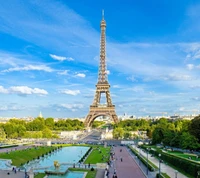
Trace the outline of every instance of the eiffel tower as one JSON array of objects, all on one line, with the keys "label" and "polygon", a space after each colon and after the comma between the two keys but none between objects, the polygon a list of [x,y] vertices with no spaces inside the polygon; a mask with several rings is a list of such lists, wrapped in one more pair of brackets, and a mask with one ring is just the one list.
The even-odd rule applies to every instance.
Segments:
[{"label": "eiffel tower", "polygon": [[[105,38],[106,23],[104,19],[104,10],[102,13],[102,19],[100,25],[101,29],[100,56],[100,61],[98,77],[98,81],[96,85],[96,92],[94,98],[93,104],[91,106],[90,104],[90,109],[88,114],[85,120],[85,125],[86,127],[90,127],[92,123],[97,117],[102,116],[107,116],[116,123],[118,123],[118,119],[115,110],[115,105],[112,104],[112,102],[109,89],[110,87],[109,82],[108,84],[106,65],[106,36]],[[106,98],[106,104],[104,105],[100,104],[101,96],[103,94],[105,94]]]}]

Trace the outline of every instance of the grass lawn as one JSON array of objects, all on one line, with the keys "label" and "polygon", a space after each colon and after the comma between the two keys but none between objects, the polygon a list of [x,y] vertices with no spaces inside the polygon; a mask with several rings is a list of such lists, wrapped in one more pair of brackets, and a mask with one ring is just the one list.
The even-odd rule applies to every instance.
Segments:
[{"label": "grass lawn", "polygon": [[168,153],[178,156],[183,158],[190,160],[190,159],[188,159],[190,157],[192,159],[191,160],[196,161],[200,161],[200,158],[197,159],[196,155],[194,154],[184,153],[173,151],[168,151]]},{"label": "grass lawn", "polygon": [[97,171],[96,170],[92,171],[85,169],[69,168],[70,171],[74,171],[87,172],[87,174],[85,178],[95,178]]},{"label": "grass lawn", "polygon": [[44,173],[38,173],[38,174],[33,177],[35,178],[44,178],[46,174]]},{"label": "grass lawn", "polygon": [[[109,160],[110,154],[110,147],[108,147],[104,148],[103,146],[95,145],[94,147],[93,145],[93,149],[92,151],[85,161],[84,163],[86,164],[90,163],[91,164],[101,163],[105,163]],[[102,159],[103,158],[105,159]]]},{"label": "grass lawn", "polygon": [[33,148],[22,150],[20,150],[9,152],[9,154],[5,153],[0,153],[0,158],[5,159],[11,159],[12,161],[12,165],[19,167],[20,166],[24,164],[28,161],[30,161],[38,157],[39,156],[40,156],[47,153],[52,150],[56,148],[54,147],[37,147],[37,149]]}]

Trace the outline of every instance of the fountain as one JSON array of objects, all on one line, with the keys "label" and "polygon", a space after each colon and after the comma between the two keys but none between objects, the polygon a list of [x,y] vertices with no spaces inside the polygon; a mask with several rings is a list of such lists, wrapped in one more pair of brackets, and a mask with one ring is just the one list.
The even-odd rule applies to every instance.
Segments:
[{"label": "fountain", "polygon": [[51,167],[45,171],[46,174],[53,175],[62,175],[66,174],[68,170],[68,166],[66,167],[67,166],[63,167],[65,165],[63,165],[61,170],[60,168],[61,166],[58,161],[54,161],[54,169],[51,168],[53,167]]}]

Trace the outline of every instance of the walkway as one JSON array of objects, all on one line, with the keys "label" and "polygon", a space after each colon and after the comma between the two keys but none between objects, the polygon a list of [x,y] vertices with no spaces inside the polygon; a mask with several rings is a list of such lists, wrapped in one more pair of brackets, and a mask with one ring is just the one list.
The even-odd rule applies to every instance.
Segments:
[{"label": "walkway", "polygon": [[103,169],[99,169],[98,168],[97,173],[95,178],[104,178],[105,172],[105,170]]},{"label": "walkway", "polygon": [[12,171],[10,171],[0,170],[0,178],[24,178],[25,177],[25,173],[23,172],[17,172],[16,174]]},{"label": "walkway", "polygon": [[[163,172],[170,176],[171,177],[175,177],[175,171],[177,171],[164,163],[161,163],[161,172]],[[159,160],[157,158],[153,157],[152,158],[149,154],[148,158],[150,161],[158,167],[159,167]],[[135,146],[132,147],[142,154],[144,157],[147,157],[147,153],[143,151],[144,150],[138,148]],[[176,178],[186,178],[188,177],[184,175],[181,173],[179,171]]]},{"label": "walkway", "polygon": [[18,150],[22,150],[33,147],[34,146],[16,146],[14,147],[6,148],[2,148],[0,149],[0,153],[5,152],[15,151]]},{"label": "walkway", "polygon": [[115,168],[116,170],[117,178],[146,178],[146,177],[134,160],[126,148],[127,147],[119,146],[115,146],[117,147],[113,147],[114,156],[114,160],[113,160],[111,165],[109,169],[109,178],[112,178],[114,173]]}]

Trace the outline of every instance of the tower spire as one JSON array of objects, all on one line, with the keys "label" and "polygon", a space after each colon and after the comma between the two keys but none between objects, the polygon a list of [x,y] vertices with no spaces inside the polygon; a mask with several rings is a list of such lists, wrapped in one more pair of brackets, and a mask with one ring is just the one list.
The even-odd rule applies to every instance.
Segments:
[{"label": "tower spire", "polygon": [[104,21],[104,9],[102,9],[102,18]]},{"label": "tower spire", "polygon": [[106,36],[105,32],[106,28],[106,21],[104,19],[104,10],[102,10],[102,18],[100,26],[101,27],[101,31],[100,46],[100,61],[99,70],[98,83],[108,83],[107,79],[106,66]]}]

